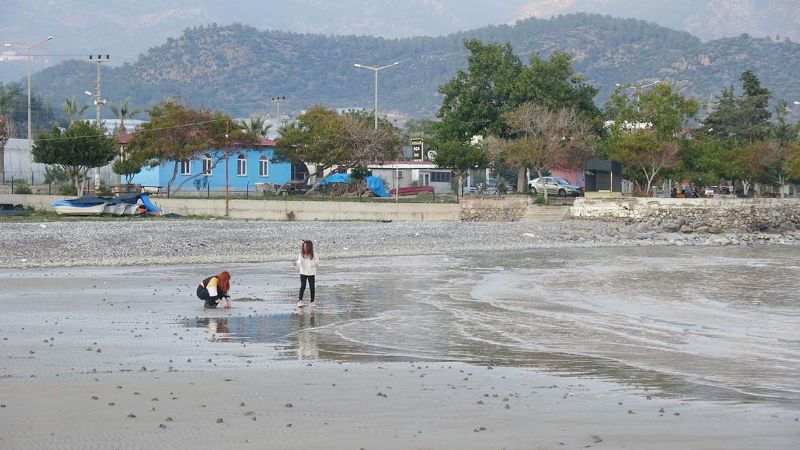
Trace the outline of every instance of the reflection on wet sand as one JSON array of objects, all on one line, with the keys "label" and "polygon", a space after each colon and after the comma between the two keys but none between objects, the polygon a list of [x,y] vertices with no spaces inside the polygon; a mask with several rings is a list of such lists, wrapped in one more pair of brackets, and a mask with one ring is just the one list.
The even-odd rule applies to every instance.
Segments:
[{"label": "reflection on wet sand", "polygon": [[[800,404],[800,335],[795,327],[800,308],[794,293],[799,268],[793,262],[796,248],[771,247],[763,249],[694,248],[546,250],[509,255],[376,259],[365,269],[364,260],[337,260],[336,287],[329,286],[329,298],[313,311],[218,319],[209,330],[216,340],[249,341],[273,344],[283,358],[378,361],[461,361],[475,364],[531,367],[571,375],[602,377],[653,390],[654,394],[718,400],[765,401]],[[210,319],[198,319],[185,325],[210,327]]]}]

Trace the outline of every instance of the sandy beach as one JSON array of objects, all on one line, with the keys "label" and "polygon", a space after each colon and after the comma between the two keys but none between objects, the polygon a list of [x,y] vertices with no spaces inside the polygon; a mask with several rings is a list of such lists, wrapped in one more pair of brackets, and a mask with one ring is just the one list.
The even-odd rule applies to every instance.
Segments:
[{"label": "sandy beach", "polygon": [[[800,336],[794,326],[800,307],[795,300],[798,246],[770,245],[744,248],[712,245],[681,236],[666,236],[655,244],[615,236],[608,225],[575,224],[568,234],[549,224],[368,224],[222,222],[223,227],[196,221],[135,225],[121,231],[117,224],[2,224],[6,254],[2,257],[0,336],[0,447],[5,449],[268,448],[470,448],[789,449],[800,440]],[[295,309],[297,277],[288,264],[298,239],[316,239],[322,258],[316,308]],[[225,266],[233,273],[233,310],[205,310],[193,294],[197,281]],[[88,245],[97,236],[138,243],[125,250]]]}]

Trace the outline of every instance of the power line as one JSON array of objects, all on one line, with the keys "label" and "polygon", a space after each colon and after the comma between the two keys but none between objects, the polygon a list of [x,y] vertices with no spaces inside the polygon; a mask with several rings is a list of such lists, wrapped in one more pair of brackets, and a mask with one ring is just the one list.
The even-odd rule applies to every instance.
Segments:
[{"label": "power line", "polygon": [[[157,128],[142,130],[135,131],[135,133],[145,133],[180,128],[190,126],[200,125],[209,123],[220,122],[228,121],[230,119],[212,119],[212,120],[190,123],[177,125],[166,127]],[[65,136],[49,138],[41,138],[35,140],[37,141],[49,141],[68,140],[90,138],[96,137],[96,135],[86,135],[84,136],[77,136],[69,137]]]}]

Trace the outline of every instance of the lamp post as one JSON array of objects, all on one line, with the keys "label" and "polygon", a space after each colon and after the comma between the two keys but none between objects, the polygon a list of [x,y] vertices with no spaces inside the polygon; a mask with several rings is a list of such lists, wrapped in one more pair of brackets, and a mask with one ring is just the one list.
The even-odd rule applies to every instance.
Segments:
[{"label": "lamp post", "polygon": [[[357,63],[354,64],[355,67],[370,70],[374,72],[374,129],[378,130],[378,72],[384,69],[399,65],[399,61],[383,66],[375,67],[368,66]],[[395,162],[395,191],[396,203],[399,202],[399,170],[397,162]]]},{"label": "lamp post", "polygon": [[356,67],[374,71],[374,127],[377,131],[378,125],[378,71],[398,65],[399,65],[399,60],[391,64],[379,67],[373,67],[360,64],[356,63],[353,65]]},{"label": "lamp post", "polygon": [[52,40],[54,36],[48,36],[37,43],[30,45],[16,45],[8,43],[3,44],[6,47],[21,48],[27,50],[27,135],[29,158],[29,167],[31,187],[34,183],[33,166],[31,128],[32,130],[31,109],[31,50],[47,41]]},{"label": "lamp post", "polygon": [[661,82],[661,80],[657,80],[647,84],[634,85],[630,83],[623,84],[619,83],[616,83],[616,87],[621,88],[636,88],[636,102],[637,112],[639,112],[639,100],[640,94],[642,89],[655,85]]}]

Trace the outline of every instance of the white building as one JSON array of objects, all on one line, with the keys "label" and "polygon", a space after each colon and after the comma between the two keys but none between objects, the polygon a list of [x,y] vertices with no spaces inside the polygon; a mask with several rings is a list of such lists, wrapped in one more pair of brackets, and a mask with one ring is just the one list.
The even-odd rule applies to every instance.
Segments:
[{"label": "white building", "polygon": [[[31,162],[27,139],[9,139],[5,145],[4,158],[4,170],[6,183],[10,183],[13,180],[23,180],[31,185]],[[48,165],[37,163],[33,163],[33,177],[35,183],[42,183],[45,175],[45,169]]]},{"label": "white building", "polygon": [[400,187],[419,186],[430,186],[434,187],[434,192],[438,194],[446,194],[452,192],[451,182],[452,178],[452,171],[449,169],[442,169],[432,162],[428,161],[386,161],[378,163],[368,165],[373,175],[381,178],[389,190]]}]

